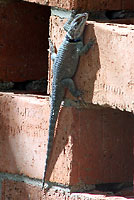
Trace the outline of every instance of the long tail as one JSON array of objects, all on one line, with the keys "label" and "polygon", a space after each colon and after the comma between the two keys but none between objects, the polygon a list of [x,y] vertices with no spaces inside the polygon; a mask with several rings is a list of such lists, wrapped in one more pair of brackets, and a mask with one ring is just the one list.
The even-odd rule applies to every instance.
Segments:
[{"label": "long tail", "polygon": [[50,157],[51,152],[53,144],[54,134],[55,127],[59,111],[61,102],[60,101],[58,102],[52,104],[54,105],[51,105],[50,119],[49,122],[49,133],[48,138],[47,151],[45,165],[43,180],[42,185],[42,189],[44,188],[46,175],[47,170],[48,166],[48,164]]}]

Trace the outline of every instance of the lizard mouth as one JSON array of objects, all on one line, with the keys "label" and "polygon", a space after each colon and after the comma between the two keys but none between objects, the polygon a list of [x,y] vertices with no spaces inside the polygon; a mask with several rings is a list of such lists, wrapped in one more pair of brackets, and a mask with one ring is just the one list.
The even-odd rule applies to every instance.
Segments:
[{"label": "lizard mouth", "polygon": [[76,19],[76,22],[80,22],[82,21],[84,20],[82,19],[87,20],[88,16],[88,15],[89,14],[85,13],[83,14]]}]

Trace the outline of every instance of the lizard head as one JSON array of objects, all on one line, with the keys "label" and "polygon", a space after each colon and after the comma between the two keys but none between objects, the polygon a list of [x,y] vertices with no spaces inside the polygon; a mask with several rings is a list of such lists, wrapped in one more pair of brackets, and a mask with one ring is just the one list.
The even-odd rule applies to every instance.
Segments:
[{"label": "lizard head", "polygon": [[86,22],[88,18],[88,14],[86,13],[80,13],[82,14],[77,14],[73,20],[70,25],[70,27],[67,33],[67,36],[70,37],[68,38],[72,40],[76,40],[78,39],[82,36],[85,26]]}]

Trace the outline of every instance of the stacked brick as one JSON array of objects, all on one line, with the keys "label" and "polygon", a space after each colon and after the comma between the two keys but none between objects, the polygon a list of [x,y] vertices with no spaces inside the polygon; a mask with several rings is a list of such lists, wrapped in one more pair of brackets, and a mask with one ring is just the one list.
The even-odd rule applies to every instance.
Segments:
[{"label": "stacked brick", "polygon": [[56,7],[69,10],[76,9],[93,10],[123,10],[121,9],[129,10],[133,10],[134,8],[134,4],[133,0],[116,0],[118,1],[110,0],[97,1],[89,0],[67,0],[69,1],[63,0],[25,0],[29,2],[35,2],[44,5]]},{"label": "stacked brick", "polygon": [[50,10],[49,8],[34,4],[32,5],[25,2],[17,3],[13,2],[15,3],[0,4],[0,28],[1,32],[0,37],[0,81],[6,81],[21,82],[29,80],[37,80],[43,77],[47,78],[47,63],[48,33],[48,25]]},{"label": "stacked brick", "polygon": [[[84,38],[85,44],[92,38],[96,39],[96,43],[87,55],[81,56],[79,67],[74,79],[78,88],[83,91],[86,106],[80,105],[74,102],[74,98],[67,91],[65,99],[65,105],[61,107],[56,127],[53,149],[49,169],[47,173],[47,180],[50,187],[48,192],[41,191],[41,180],[43,175],[48,133],[49,114],[50,108],[48,96],[41,96],[7,93],[0,93],[0,168],[1,196],[2,200],[11,199],[30,199],[34,200],[41,199],[51,200],[55,199],[59,200],[88,199],[92,200],[99,199],[111,199],[115,200],[124,198],[111,196],[107,197],[104,193],[100,194],[95,190],[95,186],[99,184],[116,183],[131,183],[133,180],[133,140],[134,120],[133,116],[130,112],[134,112],[133,95],[133,65],[134,61],[133,56],[133,40],[134,34],[133,25],[125,25],[132,24],[133,20],[128,20],[122,25],[116,23],[124,23],[124,21],[106,22],[105,23],[89,21],[86,27]],[[2,20],[0,24],[2,28],[1,33],[1,55],[0,68],[1,72],[0,76],[1,81],[13,81],[21,82],[27,80],[36,80],[49,75],[48,84],[48,94],[51,94],[52,72],[52,64],[49,59],[49,73],[47,68],[48,28],[48,20],[50,24],[49,34],[57,50],[65,34],[63,26],[66,20],[57,16],[51,16],[49,20],[50,11],[48,6],[55,6],[59,8],[59,16],[61,7],[68,10],[80,8],[84,10],[109,10],[134,9],[134,4],[132,0],[105,1],[81,1],[75,0],[71,1],[50,1],[30,1],[30,3],[19,2],[8,4],[2,4],[0,8],[0,13]],[[97,195],[78,193],[71,193],[74,191],[88,191],[93,187],[93,191]],[[128,192],[126,196],[131,196]],[[10,29],[12,31],[7,34]],[[43,5],[33,4],[38,3]]]},{"label": "stacked brick", "polygon": [[[134,43],[133,39],[134,37],[133,22],[132,18],[127,20],[115,20],[114,23],[107,22],[101,23],[97,22],[89,21],[85,31],[84,42],[87,43],[91,39],[95,39],[96,43],[93,47],[88,53],[88,54],[81,57],[79,66],[78,70],[74,79],[77,85],[84,94],[84,98],[87,103],[100,104],[98,105],[109,106],[113,108],[117,108],[123,111],[124,110],[131,112],[134,112],[134,88],[133,79],[134,81],[133,65],[134,61],[133,56],[133,47]],[[63,30],[63,25],[66,21],[58,17],[52,16],[50,20],[50,28],[51,26],[50,34],[54,44],[58,48],[61,43],[65,34]],[[51,94],[51,82],[52,78],[51,67],[49,70],[49,83],[48,90]],[[67,97],[72,99],[69,93]]]},{"label": "stacked brick", "polygon": [[127,198],[125,198],[117,196],[118,197],[112,196],[107,196],[104,194],[97,194],[91,195],[93,194],[77,193],[72,193],[70,194],[67,190],[65,193],[64,189],[62,190],[56,189],[58,188],[54,189],[51,188],[47,194],[44,194],[43,191],[41,191],[39,187],[30,185],[25,185],[27,184],[20,182],[22,183],[11,181],[6,181],[8,180],[4,181],[2,186],[3,190],[2,195],[2,200],[8,199],[12,199],[14,200],[18,199],[23,200],[28,200],[30,199],[35,200],[39,199],[40,200],[65,200],[63,199],[68,200],[101,200],[127,200]]},{"label": "stacked brick", "polygon": [[[59,117],[51,161],[48,173],[47,178],[51,183],[56,182],[65,185],[71,185],[73,190],[82,189],[83,185],[85,186],[102,183],[113,182],[131,182],[133,171],[132,152],[133,146],[132,142],[133,132],[133,118],[129,113],[125,113],[107,108],[91,107],[87,109],[78,109],[71,106],[62,108]],[[44,196],[43,192],[41,192],[41,180],[38,185],[25,182],[25,177],[20,177],[19,182],[15,175],[17,174],[24,175],[35,179],[35,181],[42,178],[43,173],[46,148],[48,134],[49,104],[48,98],[44,97],[38,97],[29,95],[16,95],[8,93],[4,94],[1,93],[0,100],[1,104],[0,109],[1,116],[0,147],[1,148],[0,155],[1,162],[0,167],[0,175],[2,183],[2,191],[3,199],[11,195],[11,197],[19,195],[24,189],[28,192],[23,195],[31,195],[36,191],[40,192],[37,194]],[[52,188],[45,198],[51,199],[55,199],[55,195],[59,195],[62,191],[56,191]],[[71,199],[70,193],[68,194],[64,193]],[[10,178],[10,174],[15,174],[14,176]],[[3,173],[9,173],[3,177]],[[61,196],[65,196],[63,191]],[[32,198],[36,200],[36,195]],[[94,195],[90,197],[94,199]]]},{"label": "stacked brick", "polygon": [[[83,183],[88,185],[104,183],[110,183],[119,182],[123,183],[132,181],[133,177],[133,169],[131,168],[133,163],[132,146],[129,142],[133,140],[133,115],[119,111],[118,119],[125,119],[125,115],[121,117],[122,114],[127,114],[127,118],[125,124],[130,124],[128,133],[123,134],[124,128],[121,132],[121,127],[123,127],[124,122],[117,125],[116,115],[118,111],[114,110],[116,108],[128,111],[133,112],[133,88],[131,84],[131,89],[128,83],[133,83],[133,75],[133,48],[128,50],[129,46],[128,44],[133,45],[133,35],[134,37],[133,25],[129,25],[132,21],[126,21],[126,25],[120,25],[125,22],[122,20],[113,22],[107,21],[105,23],[89,21],[85,31],[84,40],[85,44],[90,39],[96,39],[96,43],[92,49],[88,53],[88,54],[81,57],[79,67],[74,79],[78,88],[84,92],[84,99],[87,104],[86,108],[82,107],[78,110],[75,106],[63,108],[60,113],[58,121],[55,139],[55,144],[53,151],[50,171],[48,177],[50,181],[74,186],[78,185],[79,188],[83,187]],[[59,8],[74,9],[79,8],[91,10],[108,10],[133,9],[133,2],[120,1],[116,2],[112,1],[108,2],[104,1],[95,2],[91,1],[63,1],[61,2],[51,1],[47,4],[53,6],[58,5]],[[58,16],[50,16],[50,36],[57,50],[65,35],[63,28],[66,19],[60,18],[60,12],[63,11],[59,9]],[[60,150],[61,153],[58,157],[58,161],[56,158],[56,147],[60,148],[56,143],[61,135],[65,138],[59,142],[60,146],[67,140],[73,142],[64,147],[64,153]],[[51,94],[52,68],[52,64],[50,60],[49,69],[49,81],[48,90]],[[68,101],[75,99],[69,93],[65,94]],[[122,152],[126,147],[131,151],[122,155],[118,152]],[[106,107],[109,106],[113,109],[103,108],[100,111],[101,105]],[[120,170],[125,165],[127,175],[125,179],[125,169]],[[100,106],[92,107],[91,103],[95,104],[99,104]],[[65,109],[67,110],[66,119],[63,114]],[[71,127],[67,136],[63,134],[67,133],[68,127]],[[123,159],[129,157],[126,155],[129,155],[130,160],[128,161]],[[60,131],[59,126],[64,127],[64,130]],[[68,163],[68,156],[72,161]],[[127,172],[131,172],[130,179]],[[119,138],[115,140],[114,134]],[[126,53],[121,53],[123,48]],[[129,137],[128,141],[125,137],[127,135]],[[127,140],[129,144],[124,144]],[[62,168],[57,165],[59,163]]]}]

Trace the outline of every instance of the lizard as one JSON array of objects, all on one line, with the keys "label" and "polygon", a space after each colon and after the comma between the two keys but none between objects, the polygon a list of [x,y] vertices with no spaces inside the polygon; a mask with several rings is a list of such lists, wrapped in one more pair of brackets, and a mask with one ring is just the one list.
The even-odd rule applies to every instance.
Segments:
[{"label": "lizard", "polygon": [[94,40],[90,40],[87,44],[83,45],[83,35],[87,19],[88,19],[88,14],[86,13],[76,14],[74,10],[70,17],[64,26],[64,30],[67,32],[65,37],[61,45],[58,50],[57,54],[56,55],[55,49],[50,39],[49,40],[49,46],[50,44],[49,50],[51,54],[51,58],[53,62],[53,77],[52,86],[51,103],[49,125],[48,141],[46,157],[44,174],[43,178],[42,189],[44,188],[45,183],[45,179],[51,152],[53,143],[54,135],[55,128],[58,115],[60,108],[61,103],[64,99],[65,92],[65,88],[69,89],[72,95],[78,99],[83,94],[76,87],[72,78],[77,70],[80,56],[84,54],[93,46],[94,42]]}]

